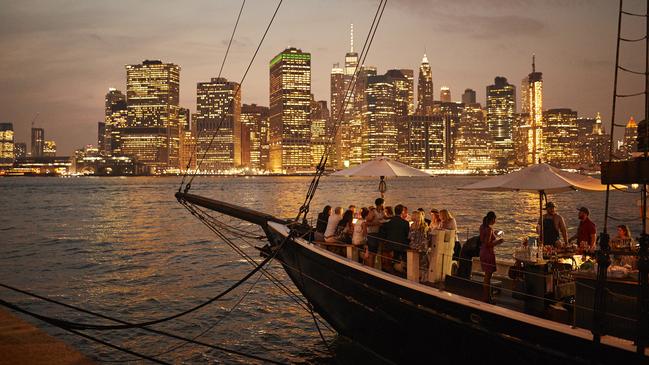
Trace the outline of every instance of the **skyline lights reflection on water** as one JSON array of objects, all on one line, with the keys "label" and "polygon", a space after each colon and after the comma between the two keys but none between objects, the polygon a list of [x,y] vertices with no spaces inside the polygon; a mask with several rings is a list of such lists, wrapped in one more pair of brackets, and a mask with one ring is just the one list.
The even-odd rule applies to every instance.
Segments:
[{"label": "skyline lights reflection on water", "polygon": [[[26,289],[89,309],[132,321],[156,318],[187,309],[211,297],[233,283],[250,270],[250,266],[177,203],[173,195],[178,188],[179,178],[164,177],[134,178],[0,178],[0,214],[3,218],[0,224],[0,282]],[[310,316],[270,282],[263,277],[236,310],[202,339],[287,362],[333,362],[317,334]],[[391,179],[385,205],[406,204],[411,210],[421,207],[427,212],[432,208],[449,209],[456,217],[462,242],[476,233],[483,217],[490,209],[498,214],[497,230],[504,230],[507,244],[498,247],[500,255],[512,254],[514,244],[533,232],[538,218],[538,195],[534,193],[462,191],[456,189],[482,178],[454,176]],[[194,185],[192,193],[239,204],[281,217],[295,217],[310,182],[310,177],[201,177]],[[310,217],[315,217],[326,204],[345,207],[353,203],[358,207],[371,205],[378,195],[375,178],[324,177],[312,203]],[[225,315],[252,281],[220,301],[190,316],[158,327],[188,336],[199,333]],[[584,205],[590,207],[593,221],[602,228],[604,193],[569,192],[549,196],[566,220],[570,236],[577,228],[577,207]],[[161,352],[178,343],[139,332],[101,333],[108,340],[150,354]],[[627,219],[633,233],[639,233],[635,195],[613,191],[611,216]],[[167,361],[203,362],[216,359],[226,362],[246,361],[192,346],[185,346],[175,353],[162,356]],[[121,354],[38,323],[43,327],[72,344],[86,354],[104,359],[124,358]],[[42,304],[3,290],[0,296],[42,313],[73,319],[89,319],[56,307]],[[278,265],[274,264],[270,270],[288,284],[289,280]],[[258,253],[248,244],[247,252],[257,260]]]}]

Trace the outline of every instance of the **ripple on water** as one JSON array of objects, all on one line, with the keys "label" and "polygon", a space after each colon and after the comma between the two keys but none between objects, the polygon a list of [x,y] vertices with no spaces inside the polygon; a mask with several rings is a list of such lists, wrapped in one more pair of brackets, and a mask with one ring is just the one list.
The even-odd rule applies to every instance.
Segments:
[{"label": "ripple on water", "polygon": [[[122,179],[114,178],[43,179],[31,178],[0,178],[0,191],[12,191],[11,197],[0,193],[0,214],[3,218],[0,228],[0,278],[9,278],[11,284],[79,306],[97,309],[133,321],[158,318],[182,311],[218,294],[245,275],[252,267],[179,205],[173,196],[180,180],[174,178],[138,177]],[[161,326],[167,330],[183,334],[196,334],[220,320],[219,324],[202,338],[205,342],[226,344],[240,350],[288,362],[310,364],[337,363],[327,352],[308,314],[269,281],[262,279],[232,313],[228,313],[248,287],[248,282],[220,300],[186,317]],[[477,233],[483,214],[492,209],[499,215],[498,228],[505,231],[509,244],[498,248],[500,253],[509,254],[513,243],[533,230],[537,218],[538,196],[534,194],[458,191],[457,187],[481,180],[475,177],[437,177],[427,178],[391,179],[386,205],[402,203],[412,209],[447,208],[457,217],[461,240]],[[222,178],[213,177],[194,183],[195,193],[242,205],[281,217],[295,217],[311,178],[288,177]],[[311,212],[319,212],[322,206],[368,206],[376,197],[376,179],[324,177],[311,206]],[[570,192],[551,196],[573,234],[577,225],[575,208],[584,204],[590,208],[595,224],[602,225],[603,193]],[[163,352],[178,342],[134,331],[129,333],[104,333],[106,340],[151,353]],[[177,363],[248,363],[247,359],[185,345],[179,352],[161,357],[166,361]],[[53,329],[48,329],[91,356],[105,360],[123,359],[123,355]],[[612,192],[612,215],[636,217],[635,195]],[[8,298],[35,311],[65,317],[71,314],[8,292]],[[356,359],[346,363],[368,362],[368,355],[336,339],[333,343],[337,357]],[[272,265],[273,274],[297,292],[279,266]],[[236,241],[251,257],[258,259],[259,253],[245,241]],[[640,220],[629,220],[632,231],[638,232]],[[225,217],[218,217],[223,221],[238,224]],[[259,229],[243,224],[243,229]],[[325,331],[328,341],[334,337]]]}]

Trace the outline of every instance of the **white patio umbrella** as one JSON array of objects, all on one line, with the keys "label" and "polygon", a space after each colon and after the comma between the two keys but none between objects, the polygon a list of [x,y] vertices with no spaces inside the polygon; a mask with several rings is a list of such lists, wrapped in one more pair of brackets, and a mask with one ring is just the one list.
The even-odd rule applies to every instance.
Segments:
[{"label": "white patio umbrella", "polygon": [[[546,193],[556,193],[573,190],[596,191],[605,191],[607,187],[598,180],[591,177],[564,171],[544,163],[527,166],[520,170],[507,174],[486,179],[482,181],[459,188],[463,190],[508,191],[538,192],[540,201],[540,216],[542,219],[543,213],[543,195]],[[541,223],[541,236],[543,236],[543,227]]]},{"label": "white patio umbrella", "polygon": [[397,177],[402,176],[407,177],[420,176],[431,176],[430,174],[402,163],[391,160],[383,155],[375,159],[350,168],[338,171],[332,174],[334,176],[355,176],[376,177],[380,177],[379,189],[382,198],[387,190],[387,186],[385,180],[386,177]]}]

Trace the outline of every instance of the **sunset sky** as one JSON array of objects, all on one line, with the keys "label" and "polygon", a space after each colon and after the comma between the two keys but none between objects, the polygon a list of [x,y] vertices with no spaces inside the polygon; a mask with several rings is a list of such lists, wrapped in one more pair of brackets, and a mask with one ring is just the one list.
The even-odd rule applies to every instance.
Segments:
[{"label": "sunset sky", "polygon": [[[40,112],[36,125],[45,128],[46,138],[57,141],[59,155],[67,155],[86,144],[97,144],[97,122],[103,120],[104,96],[110,86],[125,91],[125,65],[138,63],[148,58],[181,65],[181,105],[195,111],[197,82],[216,78],[241,1],[170,1],[165,0],[123,1],[68,0],[64,1],[0,0],[0,122],[13,122],[17,142],[29,142],[30,121]],[[479,102],[484,103],[486,86],[497,76],[504,76],[518,88],[523,77],[531,71],[531,54],[536,53],[537,71],[544,72],[544,109],[564,107],[576,109],[582,116],[592,116],[599,111],[608,122],[611,110],[618,2],[610,0],[455,0],[390,0],[366,63],[377,67],[381,74],[391,67],[417,69],[425,51],[431,64],[437,100],[440,86],[450,86],[453,100],[459,100],[465,87],[477,90]],[[349,47],[349,25],[354,22],[356,50],[360,50],[378,2],[366,0],[350,1],[285,0],[277,18],[242,88],[243,102],[268,105],[268,61],[289,45],[312,53],[312,91],[318,100],[329,100],[329,75],[333,63],[342,62]],[[223,77],[239,82],[277,2],[272,0],[247,0]],[[645,67],[643,42],[624,48],[622,65],[641,71]],[[620,103],[618,118],[625,120],[631,115],[642,120],[643,99]],[[630,39],[644,35],[644,18],[627,17],[624,29]],[[643,90],[643,78],[622,78],[621,92],[633,93]],[[645,0],[624,1],[628,11],[644,12]]]}]

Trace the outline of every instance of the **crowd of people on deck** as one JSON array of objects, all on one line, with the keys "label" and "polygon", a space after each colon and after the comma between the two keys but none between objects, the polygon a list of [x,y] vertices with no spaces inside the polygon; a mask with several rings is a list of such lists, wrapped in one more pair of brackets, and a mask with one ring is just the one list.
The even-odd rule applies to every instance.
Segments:
[{"label": "crowd of people on deck", "polygon": [[[329,243],[328,249],[342,254],[343,250],[335,244],[347,245],[351,244],[361,250],[362,263],[374,267],[380,266],[383,271],[400,276],[405,276],[406,253],[408,249],[417,250],[420,254],[420,281],[426,281],[426,274],[429,266],[427,253],[431,248],[433,236],[436,230],[457,230],[457,222],[448,209],[431,209],[428,218],[423,207],[410,212],[405,205],[385,206],[384,198],[377,198],[372,206],[357,209],[355,205],[351,205],[345,210],[341,207],[325,206],[322,212],[318,214],[314,235],[314,241]],[[459,254],[460,244],[456,234],[454,241],[455,247],[455,254]]]},{"label": "crowd of people on deck", "polygon": [[[419,252],[420,281],[427,282],[428,262],[433,237],[436,230],[457,230],[457,222],[448,209],[431,209],[428,216],[422,207],[410,212],[405,205],[386,206],[383,198],[377,198],[372,206],[358,208],[352,204],[345,210],[341,207],[325,206],[322,212],[318,214],[313,240],[335,245],[329,249],[344,255],[344,250],[339,246],[352,245],[359,249],[361,261],[366,265],[373,267],[380,267],[383,271],[400,276],[405,276],[406,253],[409,248]],[[597,226],[590,218],[590,210],[586,207],[577,208],[577,216],[579,223],[576,234],[569,237],[564,219],[557,211],[557,204],[548,201],[543,209],[547,212],[538,220],[537,232],[543,245],[559,250],[576,246],[578,253],[591,254],[596,250]],[[496,214],[490,210],[485,216],[479,229],[478,243],[481,266],[484,272],[483,301],[492,302],[490,286],[493,274],[496,270],[495,247],[503,243],[502,232],[495,231]],[[618,225],[617,234],[611,241],[613,248],[632,248],[634,244],[628,225]],[[614,264],[636,266],[635,258],[631,256],[613,256]],[[455,260],[459,255],[461,246],[456,232],[454,255]]]}]

